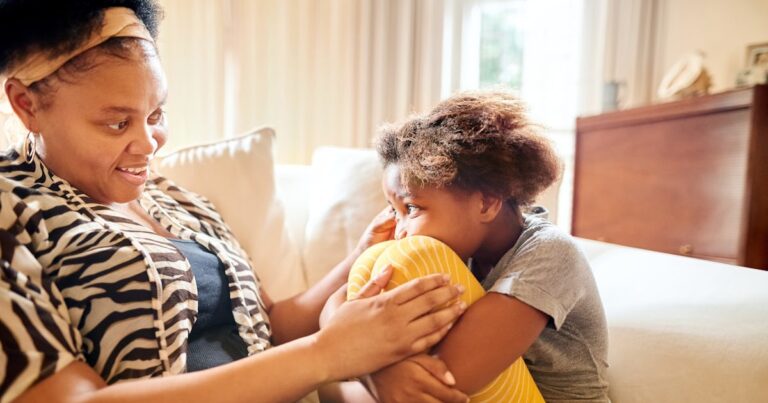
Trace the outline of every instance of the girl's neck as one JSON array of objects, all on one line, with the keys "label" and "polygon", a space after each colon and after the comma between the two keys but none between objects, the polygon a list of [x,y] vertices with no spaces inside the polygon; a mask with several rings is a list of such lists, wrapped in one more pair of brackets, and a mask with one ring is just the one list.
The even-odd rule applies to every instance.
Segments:
[{"label": "girl's neck", "polygon": [[515,244],[519,238],[522,232],[524,224],[523,217],[519,207],[505,204],[505,206],[496,218],[490,225],[488,232],[481,246],[472,256],[473,270],[484,277]]}]

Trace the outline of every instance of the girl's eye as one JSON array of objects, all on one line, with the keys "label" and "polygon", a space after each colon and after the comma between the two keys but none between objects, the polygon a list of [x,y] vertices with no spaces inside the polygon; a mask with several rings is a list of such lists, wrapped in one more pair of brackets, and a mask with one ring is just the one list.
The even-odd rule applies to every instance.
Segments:
[{"label": "girl's eye", "polygon": [[124,120],[119,122],[107,125],[110,129],[117,131],[121,131],[125,129],[128,125],[128,121]]},{"label": "girl's eye", "polygon": [[408,215],[409,214],[413,214],[419,210],[419,207],[411,204],[408,204],[406,207]]}]

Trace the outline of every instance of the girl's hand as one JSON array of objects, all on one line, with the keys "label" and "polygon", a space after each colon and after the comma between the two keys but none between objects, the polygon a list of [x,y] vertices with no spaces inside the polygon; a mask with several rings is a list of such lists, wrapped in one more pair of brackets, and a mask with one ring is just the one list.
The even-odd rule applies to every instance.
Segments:
[{"label": "girl's hand", "polygon": [[396,223],[394,210],[389,205],[386,208],[377,214],[368,226],[361,237],[356,247],[355,251],[358,255],[371,246],[381,242],[394,239]]},{"label": "girl's hand", "polygon": [[342,304],[321,331],[316,334],[316,344],[321,356],[331,364],[329,379],[338,380],[373,372],[387,365],[424,351],[442,339],[454,322],[467,309],[464,304],[456,303],[440,309],[436,308],[455,300],[460,293],[459,289],[450,285],[447,276],[437,274],[413,280],[392,290],[378,294],[385,282],[371,281],[361,297]]},{"label": "girl's hand", "polygon": [[432,356],[422,353],[382,369],[370,375],[370,381],[373,385],[372,389],[378,401],[383,403],[398,402],[450,402],[463,403],[468,401],[468,396],[454,387],[455,380],[443,361]]}]

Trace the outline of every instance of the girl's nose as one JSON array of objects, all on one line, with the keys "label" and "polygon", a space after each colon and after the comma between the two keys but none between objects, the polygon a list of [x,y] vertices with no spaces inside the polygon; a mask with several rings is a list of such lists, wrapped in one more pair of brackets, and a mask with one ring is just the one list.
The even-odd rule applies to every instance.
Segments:
[{"label": "girl's nose", "polygon": [[407,236],[407,232],[404,225],[403,226],[401,222],[398,222],[398,223],[395,230],[395,239],[399,240]]}]

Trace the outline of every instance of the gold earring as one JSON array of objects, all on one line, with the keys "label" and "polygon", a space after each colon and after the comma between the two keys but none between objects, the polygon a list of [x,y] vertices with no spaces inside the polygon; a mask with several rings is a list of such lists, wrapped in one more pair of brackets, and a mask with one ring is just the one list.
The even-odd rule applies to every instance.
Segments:
[{"label": "gold earring", "polygon": [[34,156],[36,144],[36,139],[34,134],[30,130],[25,138],[23,146],[23,155],[25,162],[30,163],[34,160]]}]

